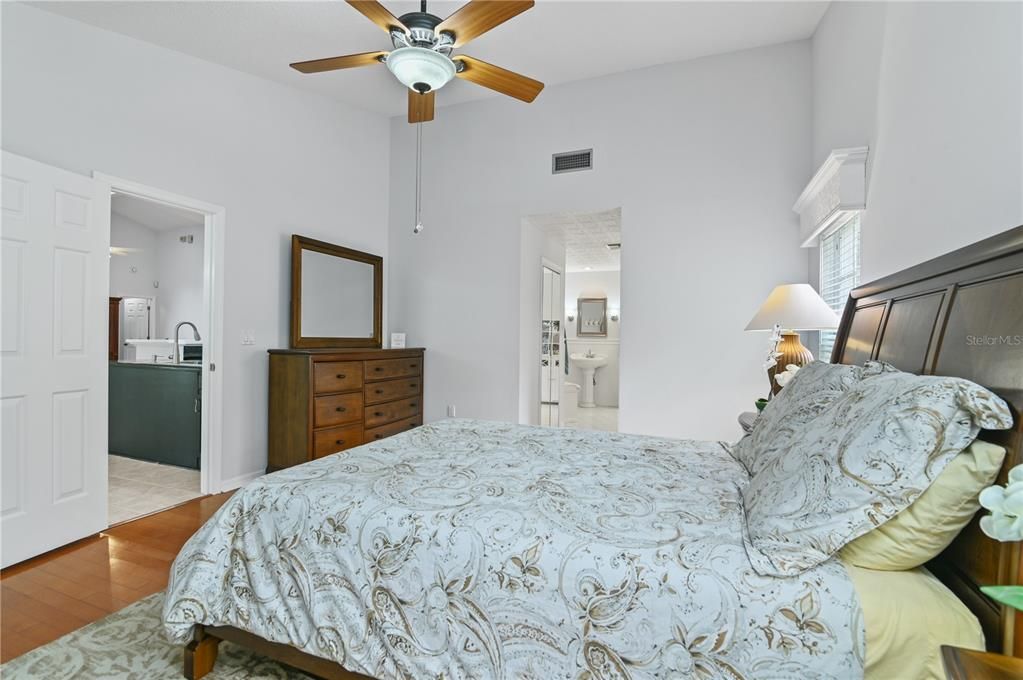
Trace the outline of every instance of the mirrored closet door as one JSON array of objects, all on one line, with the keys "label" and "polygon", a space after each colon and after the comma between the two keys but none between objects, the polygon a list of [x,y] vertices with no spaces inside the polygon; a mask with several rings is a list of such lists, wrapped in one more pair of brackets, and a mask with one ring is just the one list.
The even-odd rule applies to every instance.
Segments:
[{"label": "mirrored closet door", "polygon": [[562,340],[562,317],[564,305],[560,272],[545,266],[542,269],[541,332],[540,373],[540,424],[546,426],[557,426],[559,422],[559,404],[564,365],[562,358],[563,345]]}]

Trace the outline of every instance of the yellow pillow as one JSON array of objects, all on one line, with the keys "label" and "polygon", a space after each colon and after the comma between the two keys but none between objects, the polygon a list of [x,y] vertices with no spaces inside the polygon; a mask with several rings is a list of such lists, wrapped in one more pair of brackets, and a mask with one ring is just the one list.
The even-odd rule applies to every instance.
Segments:
[{"label": "yellow pillow", "polygon": [[943,551],[969,522],[980,508],[978,497],[980,491],[994,482],[1001,468],[1005,453],[1004,448],[981,441],[976,441],[950,461],[930,486],[908,507],[877,528],[845,545],[839,552],[843,561],[863,568],[892,571],[908,570],[920,566]]}]

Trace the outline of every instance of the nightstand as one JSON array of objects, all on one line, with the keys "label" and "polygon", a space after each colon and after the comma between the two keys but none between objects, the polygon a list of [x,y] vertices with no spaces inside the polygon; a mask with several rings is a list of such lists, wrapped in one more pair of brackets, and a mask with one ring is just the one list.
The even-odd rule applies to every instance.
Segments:
[{"label": "nightstand", "polygon": [[738,417],[738,422],[746,434],[751,433],[754,427],[756,421],[759,415],[757,412],[743,412]]},{"label": "nightstand", "polygon": [[947,680],[1017,680],[1023,676],[1023,659],[975,650],[943,645],[940,650]]}]

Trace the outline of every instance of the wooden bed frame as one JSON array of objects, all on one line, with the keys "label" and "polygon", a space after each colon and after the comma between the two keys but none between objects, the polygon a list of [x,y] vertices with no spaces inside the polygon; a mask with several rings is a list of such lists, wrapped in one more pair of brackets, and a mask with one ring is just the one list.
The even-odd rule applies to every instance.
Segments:
[{"label": "wooden bed frame", "polygon": [[[1023,246],[1023,225],[972,245],[855,289],[846,304],[831,361],[857,365],[868,359],[884,360],[907,372],[965,377],[992,389],[1010,404],[1015,422],[1012,431],[982,433],[980,438],[1007,447],[1007,457],[999,480],[1004,483],[1007,470],[1023,461]],[[980,592],[980,585],[1023,585],[1023,543],[998,543],[981,533],[976,518],[941,555],[927,565],[971,610],[980,621],[991,650],[1023,658],[1023,614],[997,604]],[[213,669],[220,640],[228,640],[313,675],[334,680],[354,680],[366,677],[284,644],[273,643],[237,628],[199,626],[184,653],[184,677],[198,679]]]},{"label": "wooden bed frame", "polygon": [[[846,304],[831,361],[857,365],[870,358],[885,361],[906,372],[964,377],[993,390],[1009,404],[1014,420],[1012,430],[982,432],[979,438],[1006,447],[1007,453],[999,481],[1004,484],[1008,469],[1023,463],[1023,244],[1023,225],[855,289]],[[979,588],[984,585],[1023,585],[1023,543],[999,543],[982,534],[977,517],[946,550],[926,566],[970,608],[983,626],[989,650],[1023,658],[1023,614],[986,598]]]}]

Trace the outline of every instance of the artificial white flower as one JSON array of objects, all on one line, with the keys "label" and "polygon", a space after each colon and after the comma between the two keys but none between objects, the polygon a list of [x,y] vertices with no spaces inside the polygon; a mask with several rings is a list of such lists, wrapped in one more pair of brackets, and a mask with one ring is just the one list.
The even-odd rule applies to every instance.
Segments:
[{"label": "artificial white flower", "polygon": [[788,364],[783,372],[775,374],[775,379],[779,386],[783,387],[786,386],[800,369],[799,366],[792,364]]},{"label": "artificial white flower", "polygon": [[781,340],[781,332],[780,325],[775,324],[772,331],[769,341],[769,350],[763,367],[766,371],[777,365],[777,358],[781,356],[781,352],[776,351]]},{"label": "artificial white flower", "polygon": [[1018,465],[1008,472],[1008,482],[1005,487],[995,485],[985,488],[979,495],[980,505],[991,511],[990,515],[981,518],[980,525],[983,532],[993,539],[1004,542],[1023,540],[1023,465]]}]

